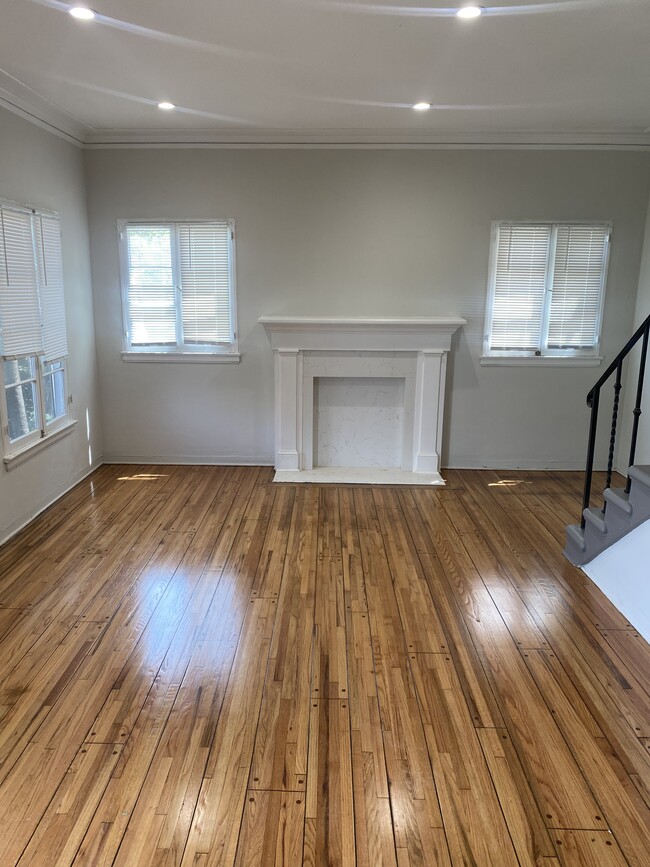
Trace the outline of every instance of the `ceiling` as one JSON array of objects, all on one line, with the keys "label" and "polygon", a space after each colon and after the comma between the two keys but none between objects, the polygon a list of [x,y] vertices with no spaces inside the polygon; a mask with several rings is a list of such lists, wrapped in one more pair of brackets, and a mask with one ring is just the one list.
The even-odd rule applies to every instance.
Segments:
[{"label": "ceiling", "polygon": [[[85,0],[99,15],[93,22],[77,22],[66,13],[70,5],[54,0],[0,0],[0,102],[85,144],[151,142],[488,144],[494,143],[650,145],[650,0],[498,0],[498,7],[484,0],[484,15],[471,21],[457,18],[452,0],[292,0]],[[156,103],[165,99],[178,106],[174,112],[161,112]],[[432,103],[431,111],[419,113],[411,108],[418,100]]]}]

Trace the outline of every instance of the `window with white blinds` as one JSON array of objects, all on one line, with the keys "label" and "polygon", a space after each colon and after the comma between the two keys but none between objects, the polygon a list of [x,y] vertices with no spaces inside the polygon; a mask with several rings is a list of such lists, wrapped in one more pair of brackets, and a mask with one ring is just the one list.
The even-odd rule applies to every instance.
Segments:
[{"label": "window with white blinds", "polygon": [[46,363],[52,362],[68,355],[61,247],[61,234],[59,218],[50,214],[37,214],[34,218],[34,234],[36,253],[36,275],[41,314],[43,355]]},{"label": "window with white blinds", "polygon": [[0,203],[0,353],[5,360],[34,355],[43,356],[47,362],[67,356],[67,342],[62,268],[60,222],[57,215]]},{"label": "window with white blinds", "polygon": [[60,224],[58,215],[6,202],[0,200],[0,395],[0,418],[6,458],[20,452],[57,430],[70,424],[66,361],[68,352],[66,331]]},{"label": "window with white blinds", "polygon": [[2,234],[0,249],[0,303],[1,351],[4,357],[16,357],[39,352],[42,348],[42,336],[36,272],[35,251],[32,231],[33,217],[31,212],[0,206],[0,223]]},{"label": "window with white blinds", "polygon": [[594,355],[598,352],[607,267],[611,226],[605,224],[534,223],[494,223],[487,313],[485,349],[487,355],[539,356]]},{"label": "window with white blinds", "polygon": [[133,351],[171,353],[230,353],[236,351],[234,259],[234,223],[227,220],[208,221],[136,222],[124,221],[120,223],[125,323],[125,349]]}]

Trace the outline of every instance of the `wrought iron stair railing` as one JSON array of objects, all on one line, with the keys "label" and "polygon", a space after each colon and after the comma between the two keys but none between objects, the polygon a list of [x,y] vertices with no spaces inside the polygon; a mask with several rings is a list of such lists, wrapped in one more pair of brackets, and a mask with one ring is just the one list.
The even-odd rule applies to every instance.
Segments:
[{"label": "wrought iron stair railing", "polygon": [[[642,341],[641,354],[637,381],[628,467],[634,466],[637,444],[640,418],[642,413],[641,407],[650,332],[650,315],[637,330],[587,395],[587,403],[591,410],[582,514],[580,527],[584,530],[586,521],[584,512],[590,507],[593,478],[593,472],[601,391],[614,374],[614,394],[605,489],[610,488],[615,457],[620,398],[624,361],[637,344]],[[630,492],[631,478],[628,474],[625,490],[626,495]],[[603,515],[607,507],[607,499],[604,498]]]}]

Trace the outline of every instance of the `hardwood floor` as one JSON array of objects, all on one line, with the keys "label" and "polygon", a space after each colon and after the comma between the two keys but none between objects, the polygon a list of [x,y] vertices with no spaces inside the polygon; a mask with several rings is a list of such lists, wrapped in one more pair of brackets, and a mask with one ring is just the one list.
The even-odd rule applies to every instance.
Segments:
[{"label": "hardwood floor", "polygon": [[646,867],[650,864],[650,648],[596,588],[562,557],[564,525],[580,510],[580,474],[448,471],[446,489],[272,485],[269,468],[103,466],[0,550],[0,866],[172,867],[340,865],[412,867],[416,865]]}]

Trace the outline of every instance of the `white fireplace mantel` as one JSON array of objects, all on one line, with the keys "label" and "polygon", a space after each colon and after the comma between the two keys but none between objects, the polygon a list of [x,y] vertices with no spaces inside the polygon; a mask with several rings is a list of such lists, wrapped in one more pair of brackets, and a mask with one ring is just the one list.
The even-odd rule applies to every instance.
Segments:
[{"label": "white fireplace mantel", "polygon": [[[263,316],[259,320],[267,332],[274,354],[275,382],[275,453],[276,481],[324,481],[403,484],[445,484],[439,474],[445,390],[446,359],[453,333],[466,322],[458,317],[373,319],[349,318],[318,318]],[[398,378],[404,381],[404,416],[401,468],[313,467],[314,380],[320,377],[378,377]]]}]

